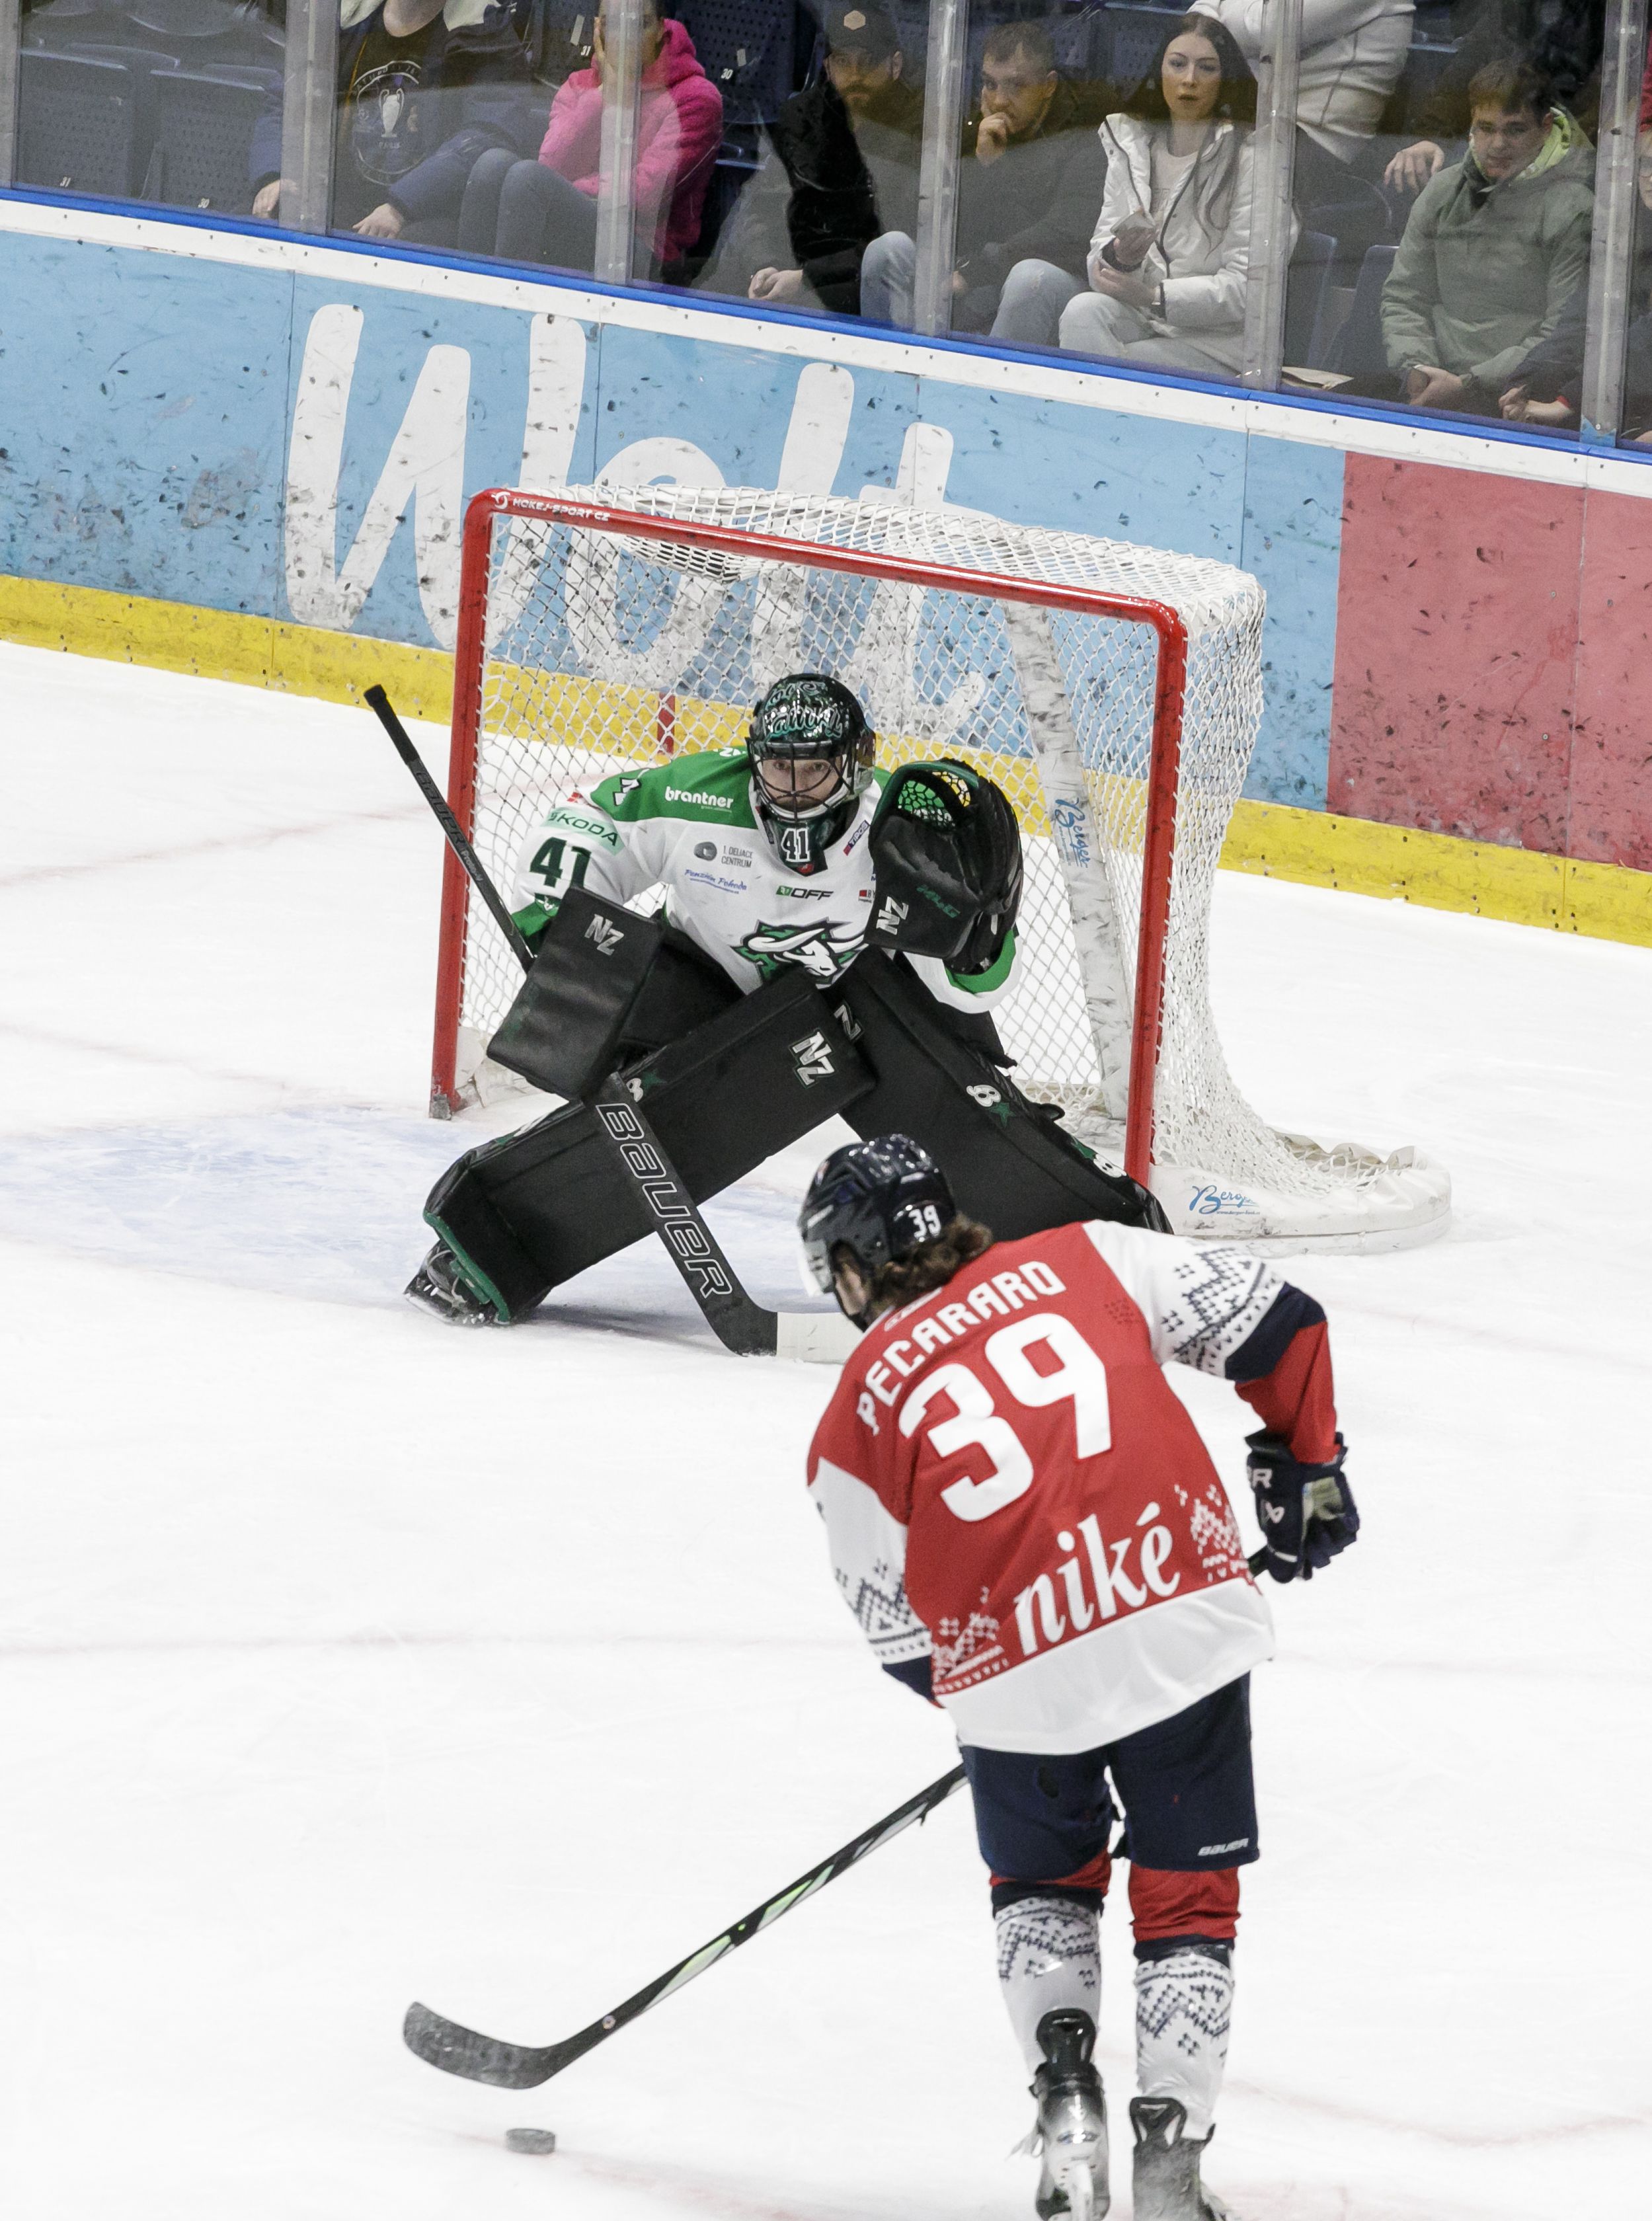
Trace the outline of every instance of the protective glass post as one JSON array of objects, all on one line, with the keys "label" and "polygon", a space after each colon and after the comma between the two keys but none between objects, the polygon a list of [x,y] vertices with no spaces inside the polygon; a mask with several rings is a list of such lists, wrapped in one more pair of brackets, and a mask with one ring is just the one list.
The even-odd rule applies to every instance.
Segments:
[{"label": "protective glass post", "polygon": [[643,28],[642,0],[604,0],[599,18],[603,57],[603,98],[594,272],[597,279],[618,285],[631,282],[635,261],[635,176],[638,141]]},{"label": "protective glass post", "polygon": [[10,185],[16,179],[21,41],[21,0],[0,0],[0,185]]},{"label": "protective glass post", "polygon": [[1289,264],[1292,252],[1296,121],[1298,97],[1303,0],[1272,0],[1262,14],[1269,47],[1258,63],[1259,99],[1254,154],[1252,217],[1246,287],[1244,347],[1242,382],[1249,388],[1277,390],[1283,365]]},{"label": "protective glass post", "polygon": [[1630,291],[1639,203],[1636,178],[1639,111],[1647,38],[1648,0],[1609,0],[1604,47],[1580,436],[1586,444],[1611,446],[1618,437],[1622,422],[1627,331],[1634,310]]},{"label": "protective glass post", "polygon": [[291,0],[287,9],[282,122],[280,222],[288,228],[322,234],[329,228],[333,193],[339,0]]},{"label": "protective glass post", "polygon": [[942,335],[950,330],[961,136],[966,93],[967,0],[930,0],[919,183],[913,328],[920,335]]}]

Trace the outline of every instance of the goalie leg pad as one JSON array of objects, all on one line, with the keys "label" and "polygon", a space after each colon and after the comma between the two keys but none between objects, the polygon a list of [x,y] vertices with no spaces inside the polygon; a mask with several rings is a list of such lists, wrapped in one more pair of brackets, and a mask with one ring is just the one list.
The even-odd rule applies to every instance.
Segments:
[{"label": "goalie leg pad", "polygon": [[952,1029],[944,1013],[906,963],[870,953],[854,967],[833,993],[852,1034],[878,1075],[877,1085],[845,1112],[849,1123],[866,1139],[897,1131],[908,1134],[932,1153],[946,1173],[961,1211],[988,1226],[999,1239],[1012,1240],[1081,1219],[1098,1218],[1168,1231],[1157,1200],[1131,1179],[1107,1173],[1017,1092],[1005,1073]]},{"label": "goalie leg pad", "polygon": [[[655,1054],[626,1077],[664,1150],[696,1203],[720,1191],[834,1113],[843,1112],[873,1085],[868,1067],[806,975],[792,969]],[[554,1287],[655,1229],[588,1107],[573,1102],[520,1132],[484,1145],[449,1167],[430,1195],[424,1215],[504,1317],[520,1320]]]}]

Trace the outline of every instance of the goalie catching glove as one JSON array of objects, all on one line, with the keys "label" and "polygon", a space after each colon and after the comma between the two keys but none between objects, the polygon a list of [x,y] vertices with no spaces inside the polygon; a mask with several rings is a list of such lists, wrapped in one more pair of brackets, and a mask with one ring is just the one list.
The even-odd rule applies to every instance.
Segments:
[{"label": "goalie catching glove", "polygon": [[1248,1436],[1248,1470],[1267,1553],[1267,1568],[1275,1580],[1309,1580],[1357,1538],[1361,1518],[1342,1470],[1347,1449],[1339,1432],[1336,1456],[1323,1464],[1297,1461],[1283,1438],[1263,1430]]},{"label": "goalie catching glove", "polygon": [[1022,890],[1023,867],[1019,829],[1013,810],[999,787],[966,764],[946,759],[898,768],[890,778],[873,824],[869,840],[875,875],[874,910],[867,945],[939,959],[961,974],[985,972],[996,961],[1015,923]]}]

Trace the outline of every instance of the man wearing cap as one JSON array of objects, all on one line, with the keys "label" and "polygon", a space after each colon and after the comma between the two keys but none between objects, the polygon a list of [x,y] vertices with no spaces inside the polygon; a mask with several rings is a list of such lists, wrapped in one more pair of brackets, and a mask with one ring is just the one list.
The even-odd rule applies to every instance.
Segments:
[{"label": "man wearing cap", "polygon": [[[1105,182],[1106,158],[1097,128],[1112,101],[1107,87],[1072,82],[1060,74],[1048,32],[1036,22],[1011,22],[994,28],[984,46],[978,107],[966,125],[958,192],[952,328],[1023,344],[1056,347],[1061,310],[1087,285],[1086,260]],[[911,234],[892,228],[875,240],[864,255],[860,307],[867,318],[911,328],[917,252]]]},{"label": "man wearing cap", "polygon": [[819,79],[787,100],[774,120],[766,160],[701,284],[706,290],[747,296],[753,300],[852,315],[860,314],[860,270],[867,247],[882,232],[915,229],[923,98],[904,79],[904,59],[892,21],[876,0],[833,0],[824,13],[825,67]]}]

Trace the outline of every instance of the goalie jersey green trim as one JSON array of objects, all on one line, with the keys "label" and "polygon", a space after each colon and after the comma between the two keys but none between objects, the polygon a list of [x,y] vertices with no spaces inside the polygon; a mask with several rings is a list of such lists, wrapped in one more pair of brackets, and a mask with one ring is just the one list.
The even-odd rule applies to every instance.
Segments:
[{"label": "goalie jersey green trim", "polygon": [[[783,867],[755,818],[748,760],[742,748],[694,754],[642,770],[616,772],[553,808],[522,844],[511,898],[518,924],[530,938],[542,930],[561,895],[575,885],[622,904],[662,890],[666,917],[748,992],[789,964],[800,964],[817,979],[829,980],[860,955],[873,907],[873,879],[868,837],[885,774],[876,773],[842,836],[828,850],[822,868],[804,878]],[[984,973],[954,978],[934,959],[911,960],[931,992],[951,1006],[979,1011],[997,1002],[1011,986],[1015,953],[1012,935],[997,961]]]}]

